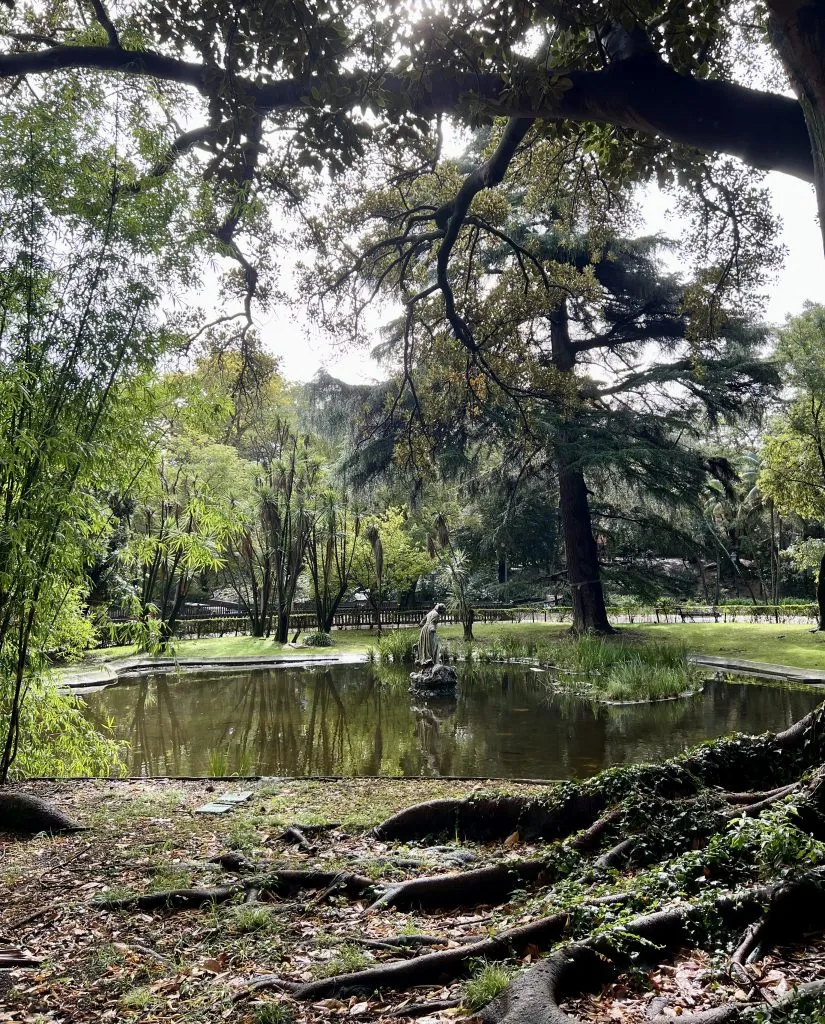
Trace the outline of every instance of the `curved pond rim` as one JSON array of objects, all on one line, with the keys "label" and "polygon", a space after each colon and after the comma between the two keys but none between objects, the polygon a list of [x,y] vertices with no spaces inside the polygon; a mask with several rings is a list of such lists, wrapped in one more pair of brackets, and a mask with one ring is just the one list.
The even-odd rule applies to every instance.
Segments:
[{"label": "curved pond rim", "polygon": [[[121,661],[83,666],[70,666],[55,669],[59,686],[64,689],[82,693],[102,689],[115,684],[122,679],[163,672],[176,673],[245,668],[253,669],[310,667],[318,665],[343,665],[370,664],[371,660],[367,654],[335,654],[307,657],[284,655],[241,657],[221,657],[196,659],[152,658],[128,658]],[[785,665],[714,656],[690,654],[689,661],[694,664],[735,674],[764,679],[825,686],[825,670],[817,670]],[[534,658],[492,659],[490,664],[516,664],[545,669],[553,668]]]},{"label": "curved pond rim", "polygon": [[555,786],[570,780],[558,779],[447,775],[441,776],[401,775],[383,776],[321,775],[277,776],[263,775],[243,776],[233,775],[229,776],[155,775],[126,775],[122,776],[28,776],[10,783],[9,787],[36,782],[71,783],[93,782],[104,783],[152,783],[159,782],[226,783],[257,783],[350,782],[391,783],[396,781],[419,782],[423,781],[438,782],[481,782],[506,785],[518,784],[522,785]]}]

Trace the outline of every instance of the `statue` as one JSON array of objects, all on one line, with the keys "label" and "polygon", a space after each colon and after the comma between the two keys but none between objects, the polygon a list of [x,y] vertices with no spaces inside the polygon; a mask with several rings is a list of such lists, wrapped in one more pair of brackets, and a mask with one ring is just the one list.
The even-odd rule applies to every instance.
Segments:
[{"label": "statue", "polygon": [[440,645],[436,628],[441,616],[446,613],[446,606],[442,603],[438,603],[424,618],[420,624],[420,631],[416,654],[415,663],[425,668],[436,665],[441,663],[440,652]]},{"label": "statue", "polygon": [[446,613],[446,606],[439,602],[422,620],[416,652],[415,663],[421,669],[411,674],[411,689],[419,692],[424,691],[442,692],[446,689],[453,689],[457,682],[456,672],[452,667],[442,664],[440,646],[436,628],[441,616]]}]

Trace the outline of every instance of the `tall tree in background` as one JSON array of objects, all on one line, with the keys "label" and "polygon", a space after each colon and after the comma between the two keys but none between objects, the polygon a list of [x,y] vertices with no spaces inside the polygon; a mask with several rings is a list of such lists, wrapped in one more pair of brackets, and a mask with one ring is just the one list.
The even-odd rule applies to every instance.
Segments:
[{"label": "tall tree in background", "polygon": [[350,585],[361,527],[361,514],[345,490],[328,487],[314,496],[307,549],[307,568],[316,609],[318,629],[324,632],[331,632],[336,612]]},{"label": "tall tree in background", "polygon": [[[758,357],[764,333],[725,306],[725,293],[704,276],[689,284],[659,270],[663,244],[658,238],[625,239],[610,230],[608,215],[620,221],[630,213],[621,199],[605,194],[603,182],[592,180],[589,200],[569,184],[570,168],[558,146],[542,151],[555,173],[545,192],[522,192],[507,203],[479,202],[450,243],[461,276],[455,287],[444,277],[444,243],[437,229],[442,210],[440,189],[450,190],[450,173],[368,194],[340,230],[369,225],[354,259],[348,249],[329,253],[331,292],[321,291],[324,303],[335,293],[358,321],[365,303],[378,293],[398,291],[407,296],[407,314],[396,324],[386,349],[400,369],[395,392],[378,417],[413,467],[429,460],[403,423],[417,422],[419,435],[429,442],[429,459],[445,459],[445,430],[454,448],[486,434],[527,449],[527,462],[549,452],[555,465],[575,631],[609,632],[591,505],[591,487],[598,474],[613,474],[664,498],[698,493],[704,473],[715,466],[703,458],[696,442],[705,424],[757,411],[764,392],[777,382],[775,371]],[[759,278],[758,261],[737,281],[742,285]]]},{"label": "tall tree in background", "polygon": [[763,467],[758,482],[760,489],[781,513],[795,515],[815,523],[819,536],[797,544],[790,553],[800,568],[817,570],[817,599],[819,610],[819,630],[825,629],[825,542],[821,539],[825,532],[825,307],[808,302],[802,314],[789,320],[781,333],[776,357],[782,361],[789,382],[794,389],[794,397],[785,413],[773,423],[763,447]]},{"label": "tall tree in background", "polygon": [[214,573],[224,566],[224,552],[241,529],[240,501],[248,488],[247,474],[234,449],[224,445],[210,444],[201,436],[172,435],[145,470],[136,488],[137,500],[128,517],[131,536],[122,553],[123,562],[134,576],[136,604],[140,620],[146,628],[144,643],[165,648],[173,637],[178,619],[195,580],[205,573]]},{"label": "tall tree in background", "polygon": [[287,422],[278,419],[253,445],[252,449],[257,465],[257,485],[260,500],[259,511],[264,544],[271,554],[276,604],[276,640],[282,644],[288,640],[289,620],[299,581],[304,570],[313,516],[312,500],[320,470],[319,463],[307,435],[298,435]]}]

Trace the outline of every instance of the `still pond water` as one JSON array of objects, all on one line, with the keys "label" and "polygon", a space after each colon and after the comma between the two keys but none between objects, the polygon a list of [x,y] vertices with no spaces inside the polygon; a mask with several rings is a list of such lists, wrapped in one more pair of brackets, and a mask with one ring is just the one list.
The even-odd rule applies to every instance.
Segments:
[{"label": "still pond water", "polygon": [[424,700],[407,692],[408,672],[367,665],[318,665],[305,668],[149,676],[128,680],[86,696],[88,718],[98,724],[111,717],[117,737],[130,743],[126,758],[131,775],[207,775],[218,760],[222,773],[288,776],[472,776],[555,779],[590,776],[608,765],[667,757],[689,745],[733,731],[755,732],[782,729],[815,707],[825,696],[817,687],[805,690],[769,685],[708,682],[702,694],[684,700],[607,708],[548,688],[548,675],[520,666],[460,666],[457,699]]}]

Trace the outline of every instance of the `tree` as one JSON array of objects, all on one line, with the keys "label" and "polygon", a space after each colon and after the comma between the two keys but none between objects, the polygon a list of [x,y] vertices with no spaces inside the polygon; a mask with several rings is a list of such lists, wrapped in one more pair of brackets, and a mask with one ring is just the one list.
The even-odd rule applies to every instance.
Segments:
[{"label": "tree", "polygon": [[277,418],[266,434],[257,439],[254,452],[258,468],[259,511],[265,547],[271,556],[277,609],[276,640],[282,644],[288,640],[289,619],[299,581],[304,571],[313,517],[312,504],[320,469],[308,435],[298,436],[287,422]]},{"label": "tree", "polygon": [[[825,306],[808,303],[800,316],[789,319],[780,335],[777,357],[783,362],[795,395],[786,413],[777,419],[764,441],[762,470],[757,484],[779,512],[817,521],[821,531],[825,518],[825,357]],[[820,543],[800,545],[797,550],[800,567],[810,568],[818,562],[817,600],[819,608],[819,630],[825,629],[825,547]]]},{"label": "tree", "polygon": [[406,528],[407,518],[406,510],[400,507],[389,507],[381,513],[361,517],[366,524],[362,529],[352,569],[352,579],[368,596],[379,632],[381,631],[383,606],[388,596],[393,593],[398,597],[415,585],[418,579],[430,570],[430,561],[425,547],[415,541]]},{"label": "tree", "polygon": [[133,575],[138,616],[148,633],[145,642],[165,648],[172,639],[179,616],[195,580],[203,574],[219,570],[224,564],[224,552],[241,528],[239,498],[243,497],[247,486],[246,475],[234,449],[227,446],[205,443],[202,437],[173,434],[143,474],[136,488],[137,502],[128,517],[131,536],[120,557]]},{"label": "tree", "polygon": [[311,516],[307,549],[307,565],[316,611],[318,629],[327,633],[331,631],[337,610],[350,585],[361,527],[361,515],[344,489],[329,487],[316,495]]},{"label": "tree", "polygon": [[[384,147],[406,174],[431,167],[441,116],[465,125],[507,116],[509,125],[496,151],[469,173],[443,211],[437,228],[445,242],[443,265],[447,267],[452,238],[467,213],[474,195],[501,182],[518,148],[531,136],[560,138],[609,179],[655,180],[704,192],[736,170],[719,155],[735,156],[754,169],[777,169],[816,183],[821,214],[825,198],[821,145],[825,77],[821,65],[821,13],[803,0],[770,0],[752,9],[721,0],[699,6],[594,0],[579,5],[490,3],[483,8],[458,0],[414,11],[375,3],[226,5],[215,0],[155,0],[148,4],[91,4],[91,11],[60,8],[60,14],[17,0],[0,23],[9,45],[0,57],[0,77],[63,76],[78,69],[163,84],[154,96],[186,102],[204,118],[199,125],[168,137],[143,174],[150,183],[197,149],[209,154],[203,165],[215,184],[206,222],[225,252],[237,260],[247,297],[257,289],[257,272],[234,238],[249,225],[244,216],[265,195],[295,202],[322,167],[335,173],[357,162],[366,150]],[[741,73],[757,77],[761,52],[770,56],[767,78],[781,79],[773,92],[741,86]],[[290,133],[287,145],[272,145],[269,128]],[[799,99],[782,94],[783,79],[791,82]],[[730,203],[738,204],[737,188],[727,188]]]},{"label": "tree", "polygon": [[[379,414],[388,431],[396,430],[396,462],[426,463],[402,422],[416,422],[429,439],[429,461],[444,458],[446,432],[452,447],[496,440],[515,451],[522,447],[526,476],[550,457],[555,467],[575,631],[609,632],[591,504],[595,482],[611,474],[624,478],[625,485],[673,500],[697,494],[705,474],[725,469],[702,455],[696,442],[702,426],[756,412],[762,399],[776,383],[776,372],[758,356],[764,333],[725,303],[726,290],[703,276],[687,284],[658,268],[662,239],[626,239],[614,233],[599,212],[608,203],[599,181],[585,210],[563,176],[530,195],[520,194],[509,203],[475,206],[449,244],[461,271],[454,286],[445,276],[443,237],[435,229],[452,177],[449,170],[367,194],[341,229],[351,230],[356,220],[369,225],[355,254],[351,246],[335,257],[319,288],[326,300],[329,280],[357,321],[364,302],[378,294],[399,292],[406,297],[407,313],[395,325],[389,340],[399,372],[389,414]],[[444,329],[445,321],[460,345],[452,345]]]}]

